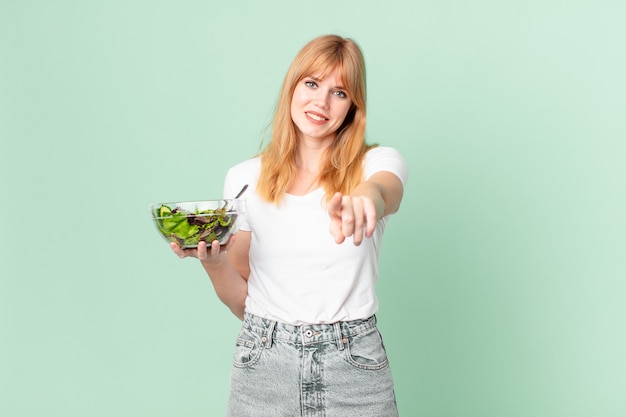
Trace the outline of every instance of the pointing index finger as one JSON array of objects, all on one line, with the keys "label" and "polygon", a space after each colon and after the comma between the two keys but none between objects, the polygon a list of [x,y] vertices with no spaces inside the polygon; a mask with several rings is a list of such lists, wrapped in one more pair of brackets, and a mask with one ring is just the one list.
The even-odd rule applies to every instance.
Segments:
[{"label": "pointing index finger", "polygon": [[340,213],[342,205],[342,195],[340,192],[336,192],[330,200],[328,206],[328,212],[332,214],[334,213],[336,214]]}]

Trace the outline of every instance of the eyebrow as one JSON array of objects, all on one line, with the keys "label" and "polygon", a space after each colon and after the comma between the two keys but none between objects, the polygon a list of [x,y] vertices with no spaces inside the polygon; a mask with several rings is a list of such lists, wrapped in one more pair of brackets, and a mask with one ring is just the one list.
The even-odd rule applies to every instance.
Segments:
[{"label": "eyebrow", "polygon": [[[315,81],[318,82],[319,82],[323,80],[319,78],[311,75],[307,77],[310,78]],[[341,86],[335,86],[332,88],[337,89],[345,90],[345,87],[340,85]]]}]

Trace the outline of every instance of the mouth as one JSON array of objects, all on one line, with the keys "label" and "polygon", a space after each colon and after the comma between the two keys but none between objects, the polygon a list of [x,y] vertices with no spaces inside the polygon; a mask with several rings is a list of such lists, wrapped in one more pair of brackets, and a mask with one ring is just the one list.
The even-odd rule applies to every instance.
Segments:
[{"label": "mouth", "polygon": [[329,120],[329,119],[318,113],[310,112],[305,112],[306,116],[314,121],[321,122],[323,122]]}]

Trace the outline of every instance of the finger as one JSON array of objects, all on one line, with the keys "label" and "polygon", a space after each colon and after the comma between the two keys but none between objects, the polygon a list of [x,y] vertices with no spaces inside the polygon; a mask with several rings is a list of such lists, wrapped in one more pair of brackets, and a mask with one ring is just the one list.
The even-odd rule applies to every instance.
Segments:
[{"label": "finger", "polygon": [[177,243],[173,242],[171,242],[170,245],[170,247],[176,255],[180,258],[185,258],[187,255],[180,247]]},{"label": "finger", "polygon": [[330,200],[328,204],[328,211],[331,218],[335,217],[339,217],[341,216],[342,204],[342,195],[340,192],[336,192]]},{"label": "finger", "polygon": [[218,256],[221,250],[221,248],[220,244],[218,240],[213,240],[211,243],[210,251],[210,255],[213,256]]},{"label": "finger", "polygon": [[340,192],[336,192],[330,200],[327,207],[330,220],[330,225],[329,230],[334,239],[337,244],[341,244],[345,239],[345,237],[342,232],[342,220],[341,216],[342,208],[342,195]]},{"label": "finger", "polygon": [[337,244],[342,244],[345,239],[345,237],[342,232],[340,222],[332,222],[330,228],[330,232],[334,239]]},{"label": "finger", "polygon": [[355,198],[352,202],[353,206],[354,220],[353,243],[358,246],[362,242],[363,238],[364,218],[363,201],[359,198]]},{"label": "finger", "polygon": [[207,243],[203,241],[200,241],[197,246],[196,253],[197,258],[202,261],[207,259],[209,255],[209,253],[207,247]]},{"label": "finger", "polygon": [[331,215],[329,230],[334,239],[336,243],[340,244],[341,243],[345,240],[345,237],[342,232],[342,222],[341,217],[332,217]]},{"label": "finger", "polygon": [[343,235],[347,237],[352,235],[354,232],[354,218],[353,205],[352,198],[348,196],[344,196],[342,199],[341,217],[342,221],[341,227]]},{"label": "finger", "polygon": [[374,232],[376,227],[377,219],[376,209],[373,201],[367,198],[364,202],[364,217],[366,221],[366,228],[365,232],[367,237],[371,237]]}]

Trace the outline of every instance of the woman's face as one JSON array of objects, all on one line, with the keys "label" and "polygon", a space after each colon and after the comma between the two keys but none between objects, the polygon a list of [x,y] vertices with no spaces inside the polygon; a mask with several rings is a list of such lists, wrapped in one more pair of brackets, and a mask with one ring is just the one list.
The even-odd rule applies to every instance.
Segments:
[{"label": "woman's face", "polygon": [[331,142],[335,139],[337,131],[342,124],[352,104],[351,100],[343,86],[339,72],[335,70],[322,80],[315,74],[305,77],[296,85],[291,102],[291,117],[300,132],[300,139]]}]

